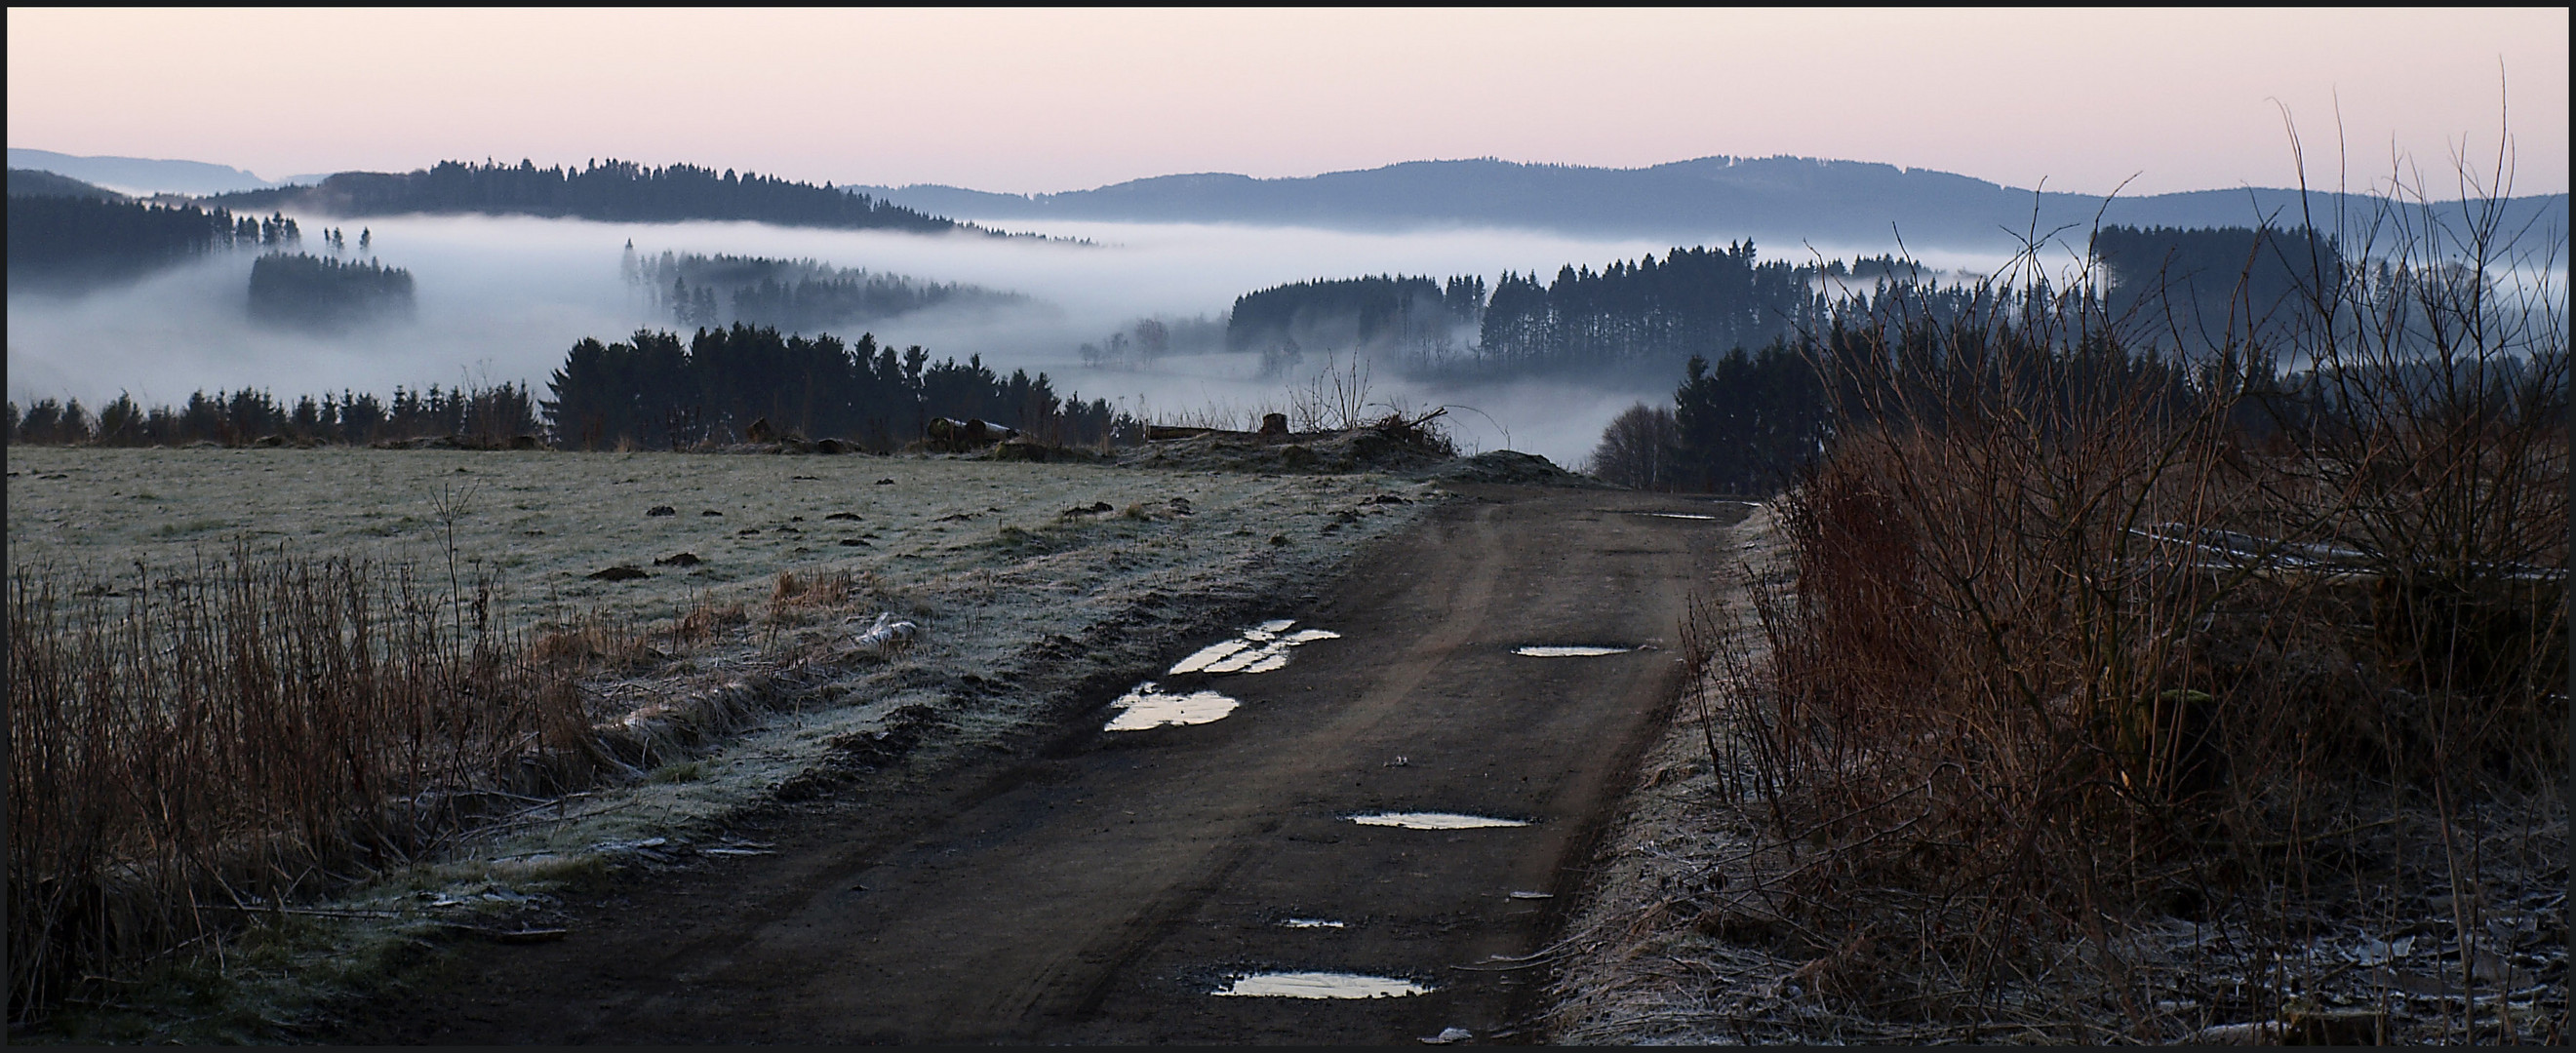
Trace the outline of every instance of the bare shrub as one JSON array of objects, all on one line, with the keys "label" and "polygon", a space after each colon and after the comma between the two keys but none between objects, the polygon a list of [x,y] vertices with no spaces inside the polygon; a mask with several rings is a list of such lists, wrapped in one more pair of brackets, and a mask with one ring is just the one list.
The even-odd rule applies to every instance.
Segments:
[{"label": "bare shrub", "polygon": [[1641,490],[1663,489],[1672,486],[1682,434],[1670,407],[1650,406],[1641,401],[1618,415],[1605,428],[1600,442],[1591,455],[1586,473],[1609,482]]},{"label": "bare shrub", "polygon": [[[1879,315],[1812,345],[1841,397],[1838,446],[1778,506],[1798,570],[1793,588],[1754,590],[1768,658],[1734,664],[1730,720],[1741,742],[1709,741],[1712,761],[1741,768],[1747,800],[1769,823],[1746,871],[1703,926],[1771,941],[1810,962],[1808,987],[1885,1018],[2034,1025],[2060,1041],[2176,1037],[2155,999],[2211,980],[2137,950],[2136,937],[2167,912],[2220,923],[2254,955],[2287,954],[2369,888],[2376,903],[2445,887],[2461,990],[2477,988],[2481,896],[2500,836],[2480,802],[2525,801],[2526,847],[2564,828],[2564,802],[2543,791],[2565,772],[2567,460],[2564,302],[2544,288],[2548,267],[2509,261],[2474,203],[2462,236],[2428,208],[2391,205],[2374,226],[2343,231],[2357,264],[2307,267],[2306,318],[2231,321],[2236,336],[2199,362],[2137,350],[2095,299],[2032,279],[1979,292],[1963,316]],[[2237,975],[2261,994],[2237,1013],[2285,1014],[2293,981]],[[2370,835],[2421,810],[2435,838],[2384,849]],[[2269,347],[2245,338],[2256,331],[2292,334]]]},{"label": "bare shrub", "polygon": [[119,592],[74,584],[42,568],[17,568],[9,580],[9,942],[11,1018],[30,1019],[86,978],[217,932],[245,914],[406,861],[510,795],[551,791],[589,777],[586,724],[570,681],[523,659],[519,641],[503,629],[491,578],[435,591],[409,566],[253,552],[245,545],[180,577],[140,578]]},{"label": "bare shrub", "polygon": [[1303,387],[1289,389],[1287,417],[1294,432],[1344,431],[1370,424],[1369,416],[1372,364],[1355,350],[1345,363],[1337,354],[1328,354],[1324,368]]}]

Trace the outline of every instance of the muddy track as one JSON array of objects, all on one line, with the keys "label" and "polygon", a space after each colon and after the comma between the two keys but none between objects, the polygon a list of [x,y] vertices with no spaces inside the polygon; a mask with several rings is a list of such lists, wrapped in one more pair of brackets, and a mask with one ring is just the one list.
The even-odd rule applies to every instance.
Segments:
[{"label": "muddy track", "polygon": [[[1674,632],[1690,588],[1723,558],[1717,543],[1743,506],[1599,491],[1471,486],[1406,533],[1378,545],[1326,590],[1268,613],[1343,635],[1297,647],[1285,668],[1258,674],[1154,676],[1170,689],[1215,689],[1243,703],[1219,721],[1105,733],[1111,690],[1019,752],[961,766],[898,794],[851,789],[761,811],[732,831],[777,850],[633,876],[570,911],[571,936],[550,944],[462,948],[442,969],[353,1014],[338,1040],[364,1042],[1238,1042],[1405,1043],[1460,1026],[1482,1038],[1526,1039],[1542,970],[1496,966],[1543,946],[1643,746],[1658,732],[1680,674]],[[1430,993],[1354,1001],[1212,996],[1239,975],[1294,971],[1348,972],[1414,981]],[[1526,826],[1445,830],[1356,825],[1351,815],[1439,811],[1517,820]],[[1524,657],[1515,647],[1564,644],[1644,647],[1593,657]],[[1234,626],[1210,626],[1193,644],[1222,639]],[[1718,519],[1640,515],[1657,509]]]}]

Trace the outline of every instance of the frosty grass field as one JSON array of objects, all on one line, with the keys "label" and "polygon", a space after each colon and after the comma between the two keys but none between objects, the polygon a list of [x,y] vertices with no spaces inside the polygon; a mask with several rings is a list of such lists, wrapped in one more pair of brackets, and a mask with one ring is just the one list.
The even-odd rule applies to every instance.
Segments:
[{"label": "frosty grass field", "polygon": [[[931,623],[970,613],[995,646],[1008,646],[1007,626],[1057,633],[1086,603],[1113,602],[1142,589],[1223,585],[1205,578],[1231,559],[1300,562],[1337,552],[1399,518],[1403,505],[1367,503],[1380,493],[1414,496],[1425,487],[1380,476],[1273,476],[904,457],[258,449],[96,449],[17,447],[7,451],[10,562],[84,579],[131,580],[137,561],[159,576],[182,574],[199,559],[226,556],[237,541],[308,555],[349,553],[444,570],[449,509],[459,562],[499,570],[523,624],[550,629],[592,612],[629,624],[680,615],[692,602],[765,599],[777,573],[871,572],[893,587],[957,593],[970,573],[995,596],[928,609],[925,627],[959,647],[958,625]],[[590,576],[615,565],[641,568],[650,578],[607,582]],[[1360,517],[1335,537],[1322,532],[1348,509]],[[684,552],[704,561],[691,567],[653,564]],[[1110,511],[1062,514],[1106,502]]]},{"label": "frosty grass field", "polygon": [[[728,738],[680,763],[478,835],[444,861],[353,891],[343,902],[395,920],[325,941],[340,948],[510,904],[609,863],[655,836],[682,843],[815,767],[838,740],[937,714],[917,753],[929,763],[1109,698],[1067,698],[1083,678],[1147,667],[1182,647],[1272,616],[1331,572],[1356,545],[1407,523],[1439,493],[1433,485],[1378,474],[1280,475],[909,457],[328,449],[119,449],[16,447],[7,450],[9,555],[13,576],[36,572],[73,588],[115,592],[135,582],[138,563],[156,579],[184,576],[246,541],[254,550],[407,564],[444,589],[450,532],[461,572],[497,571],[510,623],[526,640],[589,620],[645,634],[655,660],[595,682],[599,720],[767,676],[784,686]],[[851,659],[845,645],[883,611],[920,624],[918,644],[888,658]],[[850,575],[846,600],[785,610],[769,603],[779,575]],[[711,636],[685,640],[671,630],[689,611],[730,611]],[[651,576],[614,582],[591,575],[617,565]],[[655,565],[684,552],[703,563]]]}]

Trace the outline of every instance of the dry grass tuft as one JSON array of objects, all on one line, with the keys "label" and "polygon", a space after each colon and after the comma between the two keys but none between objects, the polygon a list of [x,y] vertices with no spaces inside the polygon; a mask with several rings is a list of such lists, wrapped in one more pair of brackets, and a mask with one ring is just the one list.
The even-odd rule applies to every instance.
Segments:
[{"label": "dry grass tuft", "polygon": [[643,635],[610,626],[602,619],[591,617],[570,628],[541,632],[529,649],[529,659],[542,665],[581,674],[634,668],[652,660],[653,654]]},{"label": "dry grass tuft", "polygon": [[844,607],[853,602],[860,588],[859,578],[848,571],[831,571],[802,575],[789,571],[781,571],[775,579],[768,603],[768,619],[773,623],[783,623],[804,615]]},{"label": "dry grass tuft", "polygon": [[245,544],[180,576],[80,589],[44,568],[17,568],[9,580],[9,993],[12,1020],[28,1020],[93,978],[150,955],[184,946],[299,896],[408,862],[456,830],[523,794],[555,792],[592,776],[592,757],[579,694],[557,663],[592,647],[579,635],[556,641],[541,661],[505,630],[491,578],[433,584],[412,566],[252,552]]},{"label": "dry grass tuft", "polygon": [[715,603],[702,597],[692,601],[689,610],[671,624],[670,639],[674,650],[705,643],[731,628],[749,623],[750,616],[745,605],[739,602]]}]

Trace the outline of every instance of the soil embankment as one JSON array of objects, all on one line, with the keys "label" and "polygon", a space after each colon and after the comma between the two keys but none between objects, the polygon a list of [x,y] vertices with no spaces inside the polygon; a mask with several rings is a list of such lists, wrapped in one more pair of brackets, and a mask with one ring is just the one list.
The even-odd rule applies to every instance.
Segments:
[{"label": "soil embankment", "polygon": [[[1719,535],[1744,506],[1603,491],[1465,486],[1458,500],[1372,550],[1331,588],[1270,613],[1340,637],[1302,644],[1273,672],[1152,676],[1168,690],[1216,690],[1242,704],[1214,722],[1107,733],[1109,692],[1033,755],[998,756],[898,797],[857,789],[755,814],[733,833],[770,854],[725,856],[625,881],[603,897],[573,905],[560,942],[465,949],[441,981],[355,1015],[341,1040],[471,1042],[1405,1042],[1460,1027],[1480,1038],[1514,1038],[1537,1003],[1538,970],[1495,967],[1542,946],[1641,750],[1657,736],[1682,671],[1673,635],[1693,583],[1711,572]],[[1313,970],[1408,979],[1429,993],[1359,1000],[1214,996],[1240,976]],[[1462,813],[1528,824],[1455,830],[1361,825],[1351,817],[1394,812]],[[1566,658],[1515,654],[1530,644],[1636,649]],[[1209,626],[1208,643],[1237,627]]]}]

